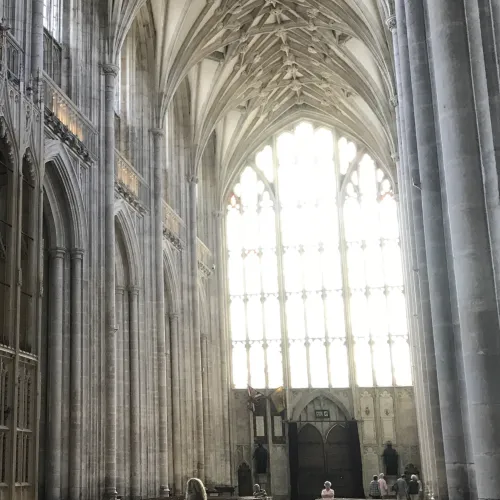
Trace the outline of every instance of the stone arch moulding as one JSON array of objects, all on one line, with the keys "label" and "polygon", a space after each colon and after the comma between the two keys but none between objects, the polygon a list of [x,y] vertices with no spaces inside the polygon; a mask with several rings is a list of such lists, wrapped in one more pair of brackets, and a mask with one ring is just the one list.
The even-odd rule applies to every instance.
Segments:
[{"label": "stone arch moulding", "polygon": [[4,151],[13,166],[17,166],[18,162],[18,152],[17,143],[15,139],[14,129],[7,115],[0,117],[0,139],[2,139],[5,149]]},{"label": "stone arch moulding", "polygon": [[179,281],[171,250],[168,245],[164,241],[163,246],[163,259],[165,291],[165,301],[168,301],[171,313],[179,313],[181,309],[180,306],[180,294]]},{"label": "stone arch moulding", "polygon": [[[79,183],[72,166],[71,160],[63,144],[57,140],[50,140],[45,143],[45,172],[43,185],[54,219],[54,227],[51,228],[54,245],[64,248],[86,249],[88,240],[86,215]],[[68,212],[69,233],[65,239],[64,212]],[[60,193],[61,187],[64,206],[62,203]]]},{"label": "stone arch moulding", "polygon": [[140,282],[140,276],[142,276],[142,267],[140,257],[140,249],[135,230],[128,211],[123,200],[118,200],[115,204],[115,221],[117,224],[123,238],[127,261],[129,268],[129,286],[138,287]]},{"label": "stone arch moulding", "polygon": [[339,407],[344,414],[347,420],[352,420],[352,416],[351,413],[341,401],[334,395],[325,390],[317,389],[318,390],[308,391],[301,395],[298,401],[294,405],[290,418],[290,421],[298,421],[301,413],[306,407],[310,403],[315,399],[319,397],[323,397],[329,400]]}]

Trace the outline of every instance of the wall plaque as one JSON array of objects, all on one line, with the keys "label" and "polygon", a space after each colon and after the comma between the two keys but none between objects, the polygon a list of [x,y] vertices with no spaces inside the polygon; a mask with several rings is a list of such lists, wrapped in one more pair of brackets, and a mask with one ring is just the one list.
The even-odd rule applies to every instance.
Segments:
[{"label": "wall plaque", "polygon": [[321,410],[316,409],[315,412],[315,418],[320,419],[329,419],[330,417],[330,411],[328,410]]}]

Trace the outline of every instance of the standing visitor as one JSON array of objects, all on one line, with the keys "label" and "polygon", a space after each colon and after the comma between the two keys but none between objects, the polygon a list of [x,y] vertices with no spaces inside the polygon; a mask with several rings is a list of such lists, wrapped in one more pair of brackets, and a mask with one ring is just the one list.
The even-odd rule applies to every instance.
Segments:
[{"label": "standing visitor", "polygon": [[380,473],[378,477],[379,478],[378,480],[380,488],[380,490],[382,498],[385,498],[388,494],[388,487],[383,473]]},{"label": "standing visitor", "polygon": [[324,484],[324,488],[321,493],[321,498],[326,500],[330,500],[334,498],[334,491],[331,487],[331,483],[327,480]]},{"label": "standing visitor", "polygon": [[407,484],[404,473],[396,482],[393,487],[394,491],[396,492],[397,500],[407,500],[408,492],[408,488]]},{"label": "standing visitor", "polygon": [[381,493],[378,476],[374,474],[372,481],[370,482],[369,489],[369,496],[373,499],[380,499],[381,497]]},{"label": "standing visitor", "polygon": [[419,494],[419,490],[420,488],[418,479],[416,475],[412,475],[409,483],[408,488],[409,495],[411,500],[418,500]]}]

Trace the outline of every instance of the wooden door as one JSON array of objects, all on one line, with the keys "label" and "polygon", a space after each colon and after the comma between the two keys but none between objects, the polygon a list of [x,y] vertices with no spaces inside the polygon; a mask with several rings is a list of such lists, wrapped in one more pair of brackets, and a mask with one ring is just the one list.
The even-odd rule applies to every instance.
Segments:
[{"label": "wooden door", "polygon": [[298,437],[298,500],[313,500],[319,498],[325,481],[325,459],[323,439],[321,434],[317,428],[307,423],[300,431]]}]

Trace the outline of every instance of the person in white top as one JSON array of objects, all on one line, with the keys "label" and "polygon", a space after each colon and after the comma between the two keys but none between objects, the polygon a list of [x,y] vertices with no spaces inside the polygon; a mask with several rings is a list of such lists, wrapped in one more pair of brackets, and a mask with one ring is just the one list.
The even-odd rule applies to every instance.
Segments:
[{"label": "person in white top", "polygon": [[324,484],[324,488],[321,493],[321,498],[323,499],[330,500],[334,498],[334,491],[331,487],[331,483],[327,480]]},{"label": "person in white top", "polygon": [[388,488],[387,483],[384,477],[384,473],[380,473],[378,477],[379,478],[378,480],[382,498],[385,498],[388,494]]}]

